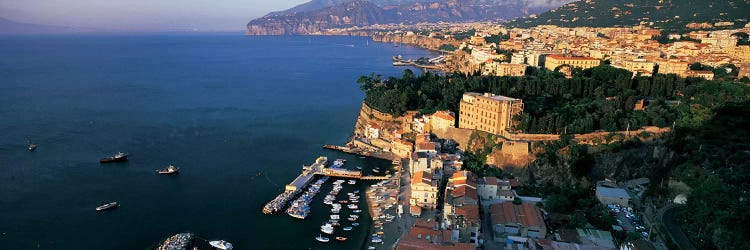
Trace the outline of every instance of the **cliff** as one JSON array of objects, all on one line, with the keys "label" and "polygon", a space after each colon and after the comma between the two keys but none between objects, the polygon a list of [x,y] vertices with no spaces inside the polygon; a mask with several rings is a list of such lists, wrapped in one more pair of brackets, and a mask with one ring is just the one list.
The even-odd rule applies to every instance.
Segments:
[{"label": "cliff", "polygon": [[[250,21],[247,25],[247,35],[282,35],[305,34],[322,34],[328,28],[343,28],[376,24],[399,23],[410,24],[422,22],[432,22],[445,21],[449,22],[470,21],[501,20],[525,16],[531,13],[537,13],[550,9],[551,5],[538,5],[537,1],[485,0],[436,0],[428,2],[422,2],[418,0],[388,1],[380,0],[381,6],[369,1],[356,0],[348,2],[336,1],[330,1],[323,3],[316,1],[301,5],[286,11],[271,13],[263,17]],[[556,3],[562,2],[566,0],[553,0],[546,3]]]}]

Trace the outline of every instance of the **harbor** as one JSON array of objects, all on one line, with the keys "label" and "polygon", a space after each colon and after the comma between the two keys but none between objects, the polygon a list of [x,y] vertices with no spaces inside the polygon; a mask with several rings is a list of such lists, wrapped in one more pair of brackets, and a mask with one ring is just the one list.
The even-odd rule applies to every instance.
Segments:
[{"label": "harbor", "polygon": [[265,214],[274,214],[284,209],[293,198],[303,190],[317,176],[344,178],[367,180],[386,180],[392,177],[390,175],[380,176],[364,176],[361,171],[351,170],[338,167],[327,167],[328,158],[320,155],[312,165],[308,166],[303,166],[301,174],[291,182],[285,186],[285,190],[265,205],[262,211]]}]

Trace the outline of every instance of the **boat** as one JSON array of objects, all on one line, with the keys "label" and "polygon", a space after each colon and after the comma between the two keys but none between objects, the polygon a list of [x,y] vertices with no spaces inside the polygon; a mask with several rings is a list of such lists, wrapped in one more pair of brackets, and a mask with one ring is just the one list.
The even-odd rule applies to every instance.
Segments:
[{"label": "boat", "polygon": [[346,200],[340,200],[339,203],[343,204],[347,204],[349,202]]},{"label": "boat", "polygon": [[349,219],[348,217],[348,220],[353,222],[357,220],[357,218],[350,217]]},{"label": "boat", "polygon": [[376,173],[377,173],[381,172],[377,169],[373,169],[372,171]]},{"label": "boat", "polygon": [[212,241],[209,241],[209,244],[213,247],[219,249],[225,250],[229,250],[233,249],[233,245],[230,243],[226,241],[222,240],[216,240]]},{"label": "boat", "polygon": [[346,231],[350,231],[354,228],[350,227],[344,227],[343,230]]},{"label": "boat", "polygon": [[368,250],[372,250],[377,249],[373,246],[369,246],[368,249]]},{"label": "boat", "polygon": [[336,220],[340,219],[340,216],[335,214],[334,215],[330,215],[330,218],[334,220]]},{"label": "boat", "polygon": [[349,179],[348,184],[352,184],[350,185],[356,184],[356,180],[350,180]]},{"label": "boat", "polygon": [[358,226],[361,224],[354,222],[356,223],[352,223],[352,226]]},{"label": "boat", "polygon": [[359,213],[363,211],[358,209],[356,210],[351,211],[354,213]]},{"label": "boat", "polygon": [[118,153],[110,157],[100,159],[100,163],[104,163],[117,162],[127,161],[127,154],[120,152],[118,152]]},{"label": "boat", "polygon": [[349,209],[354,209],[352,210],[358,209],[358,206],[355,204],[350,204],[347,206]]},{"label": "boat", "polygon": [[29,138],[28,140],[28,148],[27,146],[28,151],[33,152],[37,147],[37,145],[33,143],[32,142]]},{"label": "boat", "polygon": [[356,166],[356,169],[361,170],[362,170],[362,167],[360,166]]},{"label": "boat", "polygon": [[361,190],[357,190],[353,191],[354,194],[358,194],[360,191]]},{"label": "boat", "polygon": [[379,237],[373,237],[371,241],[373,243],[382,243],[382,239]]},{"label": "boat", "polygon": [[339,236],[335,238],[337,239],[335,240],[342,241],[346,241],[347,239],[347,238]]},{"label": "boat", "polygon": [[329,242],[330,240],[329,238],[323,237],[320,235],[317,238],[316,236],[316,240],[320,242]]},{"label": "boat", "polygon": [[97,211],[102,211],[112,209],[117,207],[120,205],[116,202],[111,202],[97,207],[96,210]]},{"label": "boat", "polygon": [[178,174],[180,168],[176,167],[172,165],[170,165],[165,168],[156,171],[160,174]]},{"label": "boat", "polygon": [[334,228],[331,224],[327,223],[321,226],[321,232],[328,234],[333,234]]}]

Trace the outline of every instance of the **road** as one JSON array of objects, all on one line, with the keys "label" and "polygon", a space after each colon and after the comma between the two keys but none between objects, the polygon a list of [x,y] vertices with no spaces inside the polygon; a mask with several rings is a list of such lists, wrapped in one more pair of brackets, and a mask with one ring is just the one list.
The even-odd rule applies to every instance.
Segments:
[{"label": "road", "polygon": [[682,250],[694,250],[696,249],[689,240],[685,233],[681,230],[679,221],[675,214],[679,207],[669,205],[659,210],[659,215],[660,219],[673,240],[678,246]]}]

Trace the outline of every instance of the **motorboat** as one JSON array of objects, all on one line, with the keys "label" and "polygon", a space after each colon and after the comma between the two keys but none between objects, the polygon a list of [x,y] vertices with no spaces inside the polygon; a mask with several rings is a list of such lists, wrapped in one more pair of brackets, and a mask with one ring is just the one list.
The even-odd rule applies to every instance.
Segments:
[{"label": "motorboat", "polygon": [[340,216],[336,214],[332,215],[330,215],[330,219],[336,220],[340,219]]},{"label": "motorboat", "polygon": [[353,222],[357,220],[357,218],[350,217],[349,219],[348,217],[348,220]]},{"label": "motorboat", "polygon": [[369,246],[368,249],[368,250],[372,250],[377,249],[373,246]]},{"label": "motorboat", "polygon": [[363,211],[358,209],[356,210],[351,211],[354,213],[359,213]]},{"label": "motorboat", "polygon": [[349,179],[348,184],[352,185],[356,184],[356,180],[350,180]]},{"label": "motorboat", "polygon": [[353,225],[351,226],[359,226],[360,224],[356,222],[351,224]]},{"label": "motorboat", "polygon": [[371,241],[373,243],[382,243],[382,239],[379,237],[373,237]]},{"label": "motorboat", "polygon": [[114,155],[110,157],[100,159],[100,163],[104,163],[117,162],[127,161],[127,154],[120,152],[119,152]]},{"label": "motorboat", "polygon": [[37,147],[37,145],[33,143],[32,143],[30,139],[28,139],[28,148],[27,146],[28,151],[33,152]]},{"label": "motorboat", "polygon": [[353,209],[354,210],[358,209],[358,206],[355,204],[350,204],[347,206],[349,209]]},{"label": "motorboat", "polygon": [[336,240],[341,241],[345,241],[349,238],[339,236],[335,238]]},{"label": "motorboat", "polygon": [[176,167],[172,165],[170,165],[165,168],[156,171],[160,174],[178,174],[180,169],[179,167]]},{"label": "motorboat", "polygon": [[346,231],[350,231],[354,228],[350,227],[344,227],[343,230]]},{"label": "motorboat", "polygon": [[209,241],[209,244],[213,247],[219,249],[225,250],[229,250],[233,249],[233,245],[230,243],[226,241],[222,240],[216,240],[212,241]]},{"label": "motorboat", "polygon": [[329,242],[330,240],[329,238],[323,237],[321,236],[323,235],[318,235],[320,236],[316,237],[316,240],[320,242]]},{"label": "motorboat", "polygon": [[339,203],[343,204],[347,204],[349,202],[346,200],[340,200]]},{"label": "motorboat", "polygon": [[361,170],[362,170],[362,167],[360,166],[356,166],[356,169]]},{"label": "motorboat", "polygon": [[96,208],[96,211],[102,211],[117,208],[115,207],[119,207],[119,206],[118,202],[112,202],[110,203],[104,204]]},{"label": "motorboat", "polygon": [[372,171],[376,173],[380,173],[381,172],[377,169],[372,169]]},{"label": "motorboat", "polygon": [[321,227],[321,232],[328,234],[333,234],[334,228],[331,224],[327,223],[322,226]]}]

